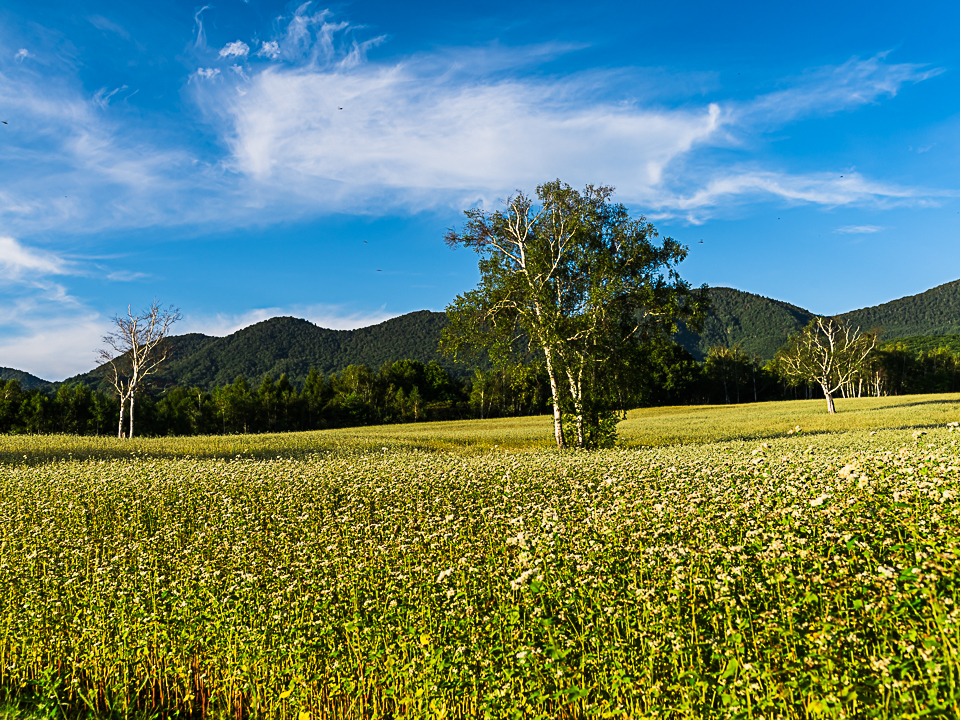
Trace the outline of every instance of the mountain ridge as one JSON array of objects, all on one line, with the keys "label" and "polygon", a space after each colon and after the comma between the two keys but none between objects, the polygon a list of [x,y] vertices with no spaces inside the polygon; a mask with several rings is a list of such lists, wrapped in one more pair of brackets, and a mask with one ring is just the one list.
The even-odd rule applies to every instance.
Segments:
[{"label": "mountain ridge", "polygon": [[[371,326],[350,330],[336,330],[320,327],[308,321],[287,316],[268,319],[221,337],[193,333],[171,337],[170,358],[153,382],[155,386],[187,385],[208,388],[233,382],[240,373],[252,381],[269,374],[276,379],[285,372],[293,383],[302,383],[312,366],[327,374],[340,371],[352,364],[363,364],[375,369],[387,363],[410,358],[425,363],[435,361],[458,378],[470,375],[474,369],[439,355],[436,344],[447,321],[444,313],[422,310],[402,315]],[[792,333],[803,327],[815,314],[790,303],[726,287],[709,288],[713,307],[699,335],[682,325],[674,339],[700,361],[712,346],[740,346],[746,353],[769,361]],[[881,342],[886,343],[902,338],[914,338],[911,343],[920,347],[915,338],[960,335],[960,280],[945,283],[918,294],[837,315],[864,330],[882,327]],[[0,368],[0,380],[19,379],[25,389],[52,387],[80,382],[95,387],[107,388],[105,369],[100,367],[60,382],[48,382],[29,373],[11,368]]]}]

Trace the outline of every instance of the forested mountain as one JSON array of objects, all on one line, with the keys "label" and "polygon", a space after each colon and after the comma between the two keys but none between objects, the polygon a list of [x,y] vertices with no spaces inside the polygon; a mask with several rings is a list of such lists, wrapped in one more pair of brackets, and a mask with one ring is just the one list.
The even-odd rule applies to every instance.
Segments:
[{"label": "forested mountain", "polygon": [[[772,359],[789,335],[803,327],[813,316],[812,312],[784,302],[729,288],[718,287],[708,290],[714,307],[705,323],[703,332],[698,336],[683,328],[677,335],[677,341],[699,360],[704,358],[709,348],[719,345],[731,347],[738,343],[743,351],[766,360]],[[934,288],[919,294],[902,298],[883,304],[849,312],[838,316],[865,331],[881,328],[881,342],[911,337],[910,343],[919,349],[933,349],[944,345],[943,341],[920,342],[919,337],[960,335],[960,279]]]},{"label": "forested mountain", "polygon": [[[301,385],[312,367],[324,373],[339,372],[351,364],[378,368],[388,362],[409,359],[427,363],[434,359],[453,375],[464,376],[473,370],[440,356],[437,349],[440,332],[447,322],[445,314],[427,311],[417,311],[371,326],[354,330],[333,330],[319,327],[308,321],[291,317],[277,317],[249,326],[223,338],[211,337],[198,334],[172,337],[173,352],[154,384],[190,386],[210,388],[231,383],[240,375],[255,381],[267,374],[275,379],[286,373],[291,383]],[[97,387],[105,387],[100,369],[66,381],[80,382]]]},{"label": "forested mountain", "polygon": [[885,340],[881,340],[881,347],[887,349],[898,348],[903,349],[914,355],[922,353],[930,353],[944,348],[960,356],[960,335],[944,335],[942,336],[912,336]]},{"label": "forested mountain", "polygon": [[[210,388],[231,383],[241,374],[254,381],[268,374],[275,379],[286,373],[290,381],[300,386],[313,366],[326,374],[341,371],[349,365],[364,365],[376,369],[389,362],[405,359],[417,360],[425,364],[434,360],[455,377],[471,376],[473,368],[440,356],[437,349],[440,333],[447,322],[445,314],[421,310],[357,330],[334,330],[321,328],[305,320],[288,317],[273,318],[242,329],[224,338],[192,334],[171,337],[171,355],[155,385],[161,388],[177,385]],[[806,325],[813,313],[785,302],[729,288],[720,287],[709,290],[713,308],[699,336],[682,327],[675,339],[700,361],[712,346],[739,346],[748,355],[769,361],[792,333]],[[910,349],[927,351],[942,346],[958,349],[960,340],[943,336],[960,335],[960,281],[954,281],[916,295],[841,315],[865,331],[880,326],[884,343],[903,338]],[[0,381],[19,379],[24,389],[57,385],[15,369],[0,368]],[[107,389],[102,369],[97,369],[66,381]]]},{"label": "forested mountain", "polygon": [[902,298],[879,305],[849,312],[838,316],[865,330],[881,327],[883,341],[913,336],[936,336],[960,334],[960,279],[936,287],[919,294]]},{"label": "forested mountain", "polygon": [[26,372],[10,368],[6,368],[0,367],[0,382],[4,382],[12,380],[19,380],[21,387],[25,390],[31,390],[35,388],[44,387],[50,385],[49,381],[44,380]]},{"label": "forested mountain", "polygon": [[677,334],[676,340],[696,358],[702,361],[711,347],[718,346],[732,347],[738,344],[745,353],[767,360],[771,360],[790,335],[806,325],[813,316],[809,311],[784,302],[730,288],[718,287],[708,290],[713,307],[705,322],[703,332],[698,335],[683,327]]}]

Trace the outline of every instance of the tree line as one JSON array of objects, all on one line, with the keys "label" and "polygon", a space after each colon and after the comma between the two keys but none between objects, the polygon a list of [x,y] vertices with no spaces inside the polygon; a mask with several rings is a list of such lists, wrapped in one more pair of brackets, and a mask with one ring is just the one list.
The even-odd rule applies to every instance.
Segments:
[{"label": "tree line", "polygon": [[[138,401],[138,433],[151,436],[280,432],[395,423],[551,414],[549,378],[540,364],[478,370],[463,380],[449,375],[439,364],[405,360],[383,365],[378,371],[359,364],[328,375],[312,369],[305,382],[296,386],[285,377],[238,378],[233,383],[211,389],[147,386]],[[817,383],[798,381],[785,373],[779,360],[765,361],[736,347],[715,346],[701,364],[680,345],[664,343],[646,348],[635,360],[630,381],[622,387],[616,407],[628,408],[696,404],[727,404],[824,397]],[[119,417],[118,397],[81,384],[62,385],[55,390],[23,390],[18,379],[0,383],[0,433],[66,433],[84,435],[115,435]],[[895,342],[875,350],[861,372],[838,391],[841,397],[960,392],[960,353],[947,348],[917,351]]]}]

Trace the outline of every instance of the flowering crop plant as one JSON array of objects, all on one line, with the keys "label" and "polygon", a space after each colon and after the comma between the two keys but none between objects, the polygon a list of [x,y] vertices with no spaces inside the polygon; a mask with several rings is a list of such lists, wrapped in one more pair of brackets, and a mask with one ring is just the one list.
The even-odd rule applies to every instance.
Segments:
[{"label": "flowering crop plant", "polygon": [[584,452],[499,448],[469,453],[417,450],[380,440],[289,457],[149,457],[6,462],[0,466],[0,693],[24,712],[46,708],[52,717],[419,718],[900,718],[960,715],[960,460],[952,436],[944,425],[915,438],[910,429],[785,435],[778,439]]}]

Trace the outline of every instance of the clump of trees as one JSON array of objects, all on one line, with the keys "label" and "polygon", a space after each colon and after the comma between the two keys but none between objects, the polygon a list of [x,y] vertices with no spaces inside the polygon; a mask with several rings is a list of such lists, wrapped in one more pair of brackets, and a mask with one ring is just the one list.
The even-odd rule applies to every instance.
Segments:
[{"label": "clump of trees", "polygon": [[159,301],[155,300],[148,308],[139,314],[134,314],[129,305],[126,316],[118,315],[112,318],[114,330],[102,338],[106,348],[99,350],[100,361],[107,369],[107,375],[119,399],[118,437],[124,437],[124,414],[129,409],[129,428],[126,436],[133,439],[135,426],[135,401],[148,377],[155,374],[167,357],[168,345],[164,343],[173,324],[182,318],[178,309],[172,308],[161,308]]},{"label": "clump of trees", "polygon": [[[161,388],[143,382],[137,404],[137,428],[140,435],[174,435],[277,432],[388,423],[473,418],[470,383],[451,377],[438,363],[403,360],[373,370],[363,365],[351,365],[341,372],[326,375],[313,368],[302,385],[294,386],[284,374],[278,380],[268,376],[252,381],[240,376],[231,384],[210,389],[181,387]],[[61,386],[54,392],[37,389],[24,392],[18,379],[0,383],[0,433],[66,433],[103,436],[118,426],[120,410],[115,396],[80,384]],[[537,405],[507,381],[496,393],[487,392],[483,409],[488,416],[544,412],[542,404]],[[483,376],[488,388],[496,385],[494,373]]]},{"label": "clump of trees", "polygon": [[589,185],[581,192],[558,180],[538,186],[535,199],[521,192],[507,200],[505,208],[491,213],[478,208],[467,210],[464,230],[448,232],[448,245],[468,247],[478,254],[481,279],[478,288],[460,296],[446,309],[450,322],[442,335],[441,350],[457,358],[471,358],[485,351],[498,368],[516,368],[532,362],[541,364],[549,384],[556,446],[596,447],[613,443],[616,422],[627,407],[627,390],[654,345],[665,342],[675,331],[680,320],[697,329],[707,307],[706,293],[692,291],[675,270],[688,251],[669,237],[659,242],[657,230],[642,217],[632,218],[624,205],[611,202],[613,188]]}]

